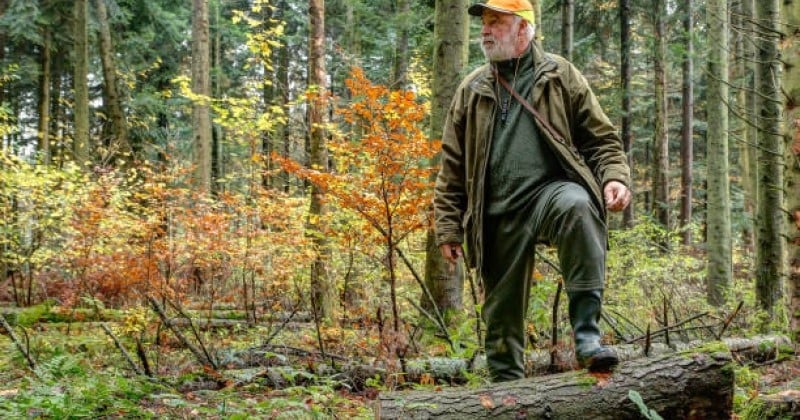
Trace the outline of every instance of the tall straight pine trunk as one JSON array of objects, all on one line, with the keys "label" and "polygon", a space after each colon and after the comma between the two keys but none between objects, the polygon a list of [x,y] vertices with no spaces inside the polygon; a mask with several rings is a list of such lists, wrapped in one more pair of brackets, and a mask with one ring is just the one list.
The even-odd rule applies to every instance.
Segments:
[{"label": "tall straight pine trunk", "polygon": [[73,156],[76,162],[81,165],[87,164],[90,160],[89,129],[89,99],[88,76],[89,57],[88,44],[88,0],[74,0],[74,10],[73,32],[74,39],[73,58],[74,122],[75,126],[72,147]]},{"label": "tall straight pine trunk", "polygon": [[[630,61],[631,51],[630,29],[631,9],[629,0],[619,0],[620,44],[621,53],[620,74],[622,90],[622,112],[621,133],[624,149],[627,155],[629,167],[633,170],[634,164],[632,151],[633,139],[631,124],[631,90],[630,86],[631,76],[631,65]],[[634,210],[635,206],[632,202],[623,212],[623,224],[627,227],[633,226],[634,214]]]},{"label": "tall straight pine trunk", "polygon": [[692,241],[692,232],[690,228],[693,212],[693,136],[694,86],[693,81],[694,67],[693,63],[694,57],[694,37],[693,0],[684,0],[683,23],[685,50],[682,68],[683,77],[682,94],[682,120],[680,153],[681,167],[681,192],[680,215],[680,226],[682,230],[682,241],[684,245],[690,245]]},{"label": "tall straight pine trunk", "polygon": [[758,119],[759,135],[759,199],[756,268],[756,294],[760,307],[770,315],[774,315],[783,295],[783,283],[785,274],[786,258],[784,183],[784,145],[781,130],[783,99],[780,87],[781,76],[783,67],[779,50],[780,12],[779,0],[757,0],[757,71],[759,98],[758,109],[760,110]]},{"label": "tall straight pine trunk", "polygon": [[562,22],[561,45],[561,54],[570,61],[572,60],[574,28],[574,0],[562,0]]},{"label": "tall straight pine trunk", "polygon": [[707,180],[707,238],[708,246],[707,287],[707,299],[712,305],[721,306],[725,301],[725,295],[732,281],[731,237],[728,142],[728,111],[727,107],[728,87],[728,17],[726,0],[709,0],[707,4],[707,25],[709,29],[708,78],[708,130],[707,163],[708,167]]},{"label": "tall straight pine trunk", "polygon": [[95,7],[99,30],[99,42],[104,81],[103,85],[104,103],[110,122],[110,128],[105,136],[106,144],[110,151],[110,155],[128,162],[132,160],[131,149],[128,139],[128,129],[117,80],[117,71],[114,58],[115,54],[105,0],[94,0]]},{"label": "tall straight pine trunk", "polygon": [[[39,118],[37,130],[38,141],[37,144],[37,151],[40,160],[44,165],[49,165],[51,161],[50,140],[51,83],[52,65],[52,36],[51,31],[47,28],[43,28],[43,43],[40,54],[41,60],[41,73],[39,79],[39,95],[38,110]],[[4,48],[1,44],[0,48]]]},{"label": "tall straight pine trunk", "polygon": [[[800,32],[784,30],[789,36],[784,44],[784,51],[782,55],[787,62],[786,69],[783,79],[783,90],[788,96],[786,100],[786,139],[788,143],[786,159],[788,166],[786,183],[787,201],[791,222],[788,232],[789,242],[788,252],[789,258],[789,297],[790,329],[795,342],[800,342],[800,66]],[[783,20],[791,28],[800,28],[800,0],[784,1]]]},{"label": "tall straight pine trunk", "polygon": [[195,100],[192,106],[192,128],[194,145],[195,181],[196,188],[210,193],[212,177],[211,175],[212,139],[210,109],[209,99],[211,94],[210,75],[209,7],[208,0],[192,0],[192,56],[191,60],[192,86],[192,92],[196,95],[200,95],[199,100]]},{"label": "tall straight pine trunk", "polygon": [[[665,229],[669,230],[671,226],[670,215],[671,206],[670,201],[668,176],[669,172],[669,149],[667,111],[666,72],[666,32],[665,28],[666,10],[665,0],[655,0],[654,21],[655,35],[654,56],[654,86],[655,104],[654,157],[653,191],[654,207],[654,212],[658,221]],[[662,244],[668,245],[665,239]]]}]

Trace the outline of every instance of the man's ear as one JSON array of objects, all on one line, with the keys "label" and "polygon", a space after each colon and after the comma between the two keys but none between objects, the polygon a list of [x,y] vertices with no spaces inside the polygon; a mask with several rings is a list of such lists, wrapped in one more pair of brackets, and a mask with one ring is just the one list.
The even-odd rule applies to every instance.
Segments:
[{"label": "man's ear", "polygon": [[530,24],[527,20],[523,19],[521,19],[518,31],[518,36],[525,36],[526,34],[527,28]]}]

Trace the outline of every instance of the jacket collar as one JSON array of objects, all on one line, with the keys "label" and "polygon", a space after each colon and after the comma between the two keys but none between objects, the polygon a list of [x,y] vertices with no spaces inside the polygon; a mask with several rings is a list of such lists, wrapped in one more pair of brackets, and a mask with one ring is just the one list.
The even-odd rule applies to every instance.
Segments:
[{"label": "jacket collar", "polygon": [[[557,67],[557,63],[550,55],[545,53],[535,42],[530,42],[530,50],[534,68],[534,84],[538,81],[545,72],[554,71]],[[478,76],[473,79],[470,86],[477,94],[494,98],[495,94],[494,83],[495,85],[495,77],[492,71],[492,63],[485,63],[480,69]]]}]

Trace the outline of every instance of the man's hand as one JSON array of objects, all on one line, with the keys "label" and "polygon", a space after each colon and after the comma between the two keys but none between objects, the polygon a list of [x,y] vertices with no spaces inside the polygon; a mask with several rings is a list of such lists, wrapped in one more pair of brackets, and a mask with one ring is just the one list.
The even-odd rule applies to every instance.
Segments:
[{"label": "man's hand", "polygon": [[458,259],[463,256],[463,252],[461,244],[455,243],[445,243],[440,245],[440,249],[444,258],[452,265],[455,264]]},{"label": "man's hand", "polygon": [[617,212],[626,208],[629,204],[631,200],[631,193],[627,186],[618,181],[609,181],[604,187],[604,196],[606,208],[610,211]]}]

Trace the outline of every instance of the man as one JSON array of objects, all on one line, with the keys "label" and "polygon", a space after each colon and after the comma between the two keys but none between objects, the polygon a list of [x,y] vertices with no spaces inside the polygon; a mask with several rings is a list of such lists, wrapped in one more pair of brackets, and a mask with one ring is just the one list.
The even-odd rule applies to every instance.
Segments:
[{"label": "man", "polygon": [[[601,345],[599,321],[604,282],[607,239],[605,212],[623,210],[631,201],[630,173],[622,143],[583,76],[564,58],[542,52],[532,41],[534,34],[534,13],[528,0],[490,0],[469,7],[469,14],[482,17],[481,46],[488,63],[468,75],[457,89],[447,116],[443,134],[442,165],[436,181],[434,198],[437,242],[445,258],[452,264],[466,252],[468,263],[480,272],[486,292],[482,315],[486,325],[485,349],[492,381],[506,381],[524,377],[524,324],[533,268],[535,243],[540,240],[556,246],[569,300],[569,315],[574,334],[576,358],[580,366],[593,371],[609,371],[619,362],[616,353]],[[522,102],[523,97],[539,116],[535,116]]]}]

